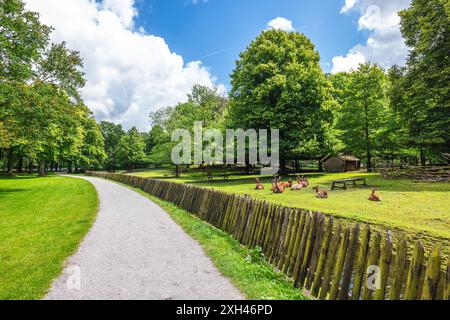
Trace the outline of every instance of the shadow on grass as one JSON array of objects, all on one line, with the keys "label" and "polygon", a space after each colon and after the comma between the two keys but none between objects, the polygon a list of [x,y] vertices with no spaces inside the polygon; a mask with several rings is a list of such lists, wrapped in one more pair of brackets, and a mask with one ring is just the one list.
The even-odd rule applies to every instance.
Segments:
[{"label": "shadow on grass", "polygon": [[24,189],[6,189],[0,188],[0,199],[15,193],[24,192],[28,190]]}]

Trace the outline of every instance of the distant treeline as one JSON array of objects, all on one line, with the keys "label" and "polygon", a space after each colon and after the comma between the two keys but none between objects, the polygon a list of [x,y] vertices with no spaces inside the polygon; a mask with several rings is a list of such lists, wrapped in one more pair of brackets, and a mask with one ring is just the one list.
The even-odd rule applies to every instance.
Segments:
[{"label": "distant treeline", "polygon": [[256,129],[280,129],[280,152],[282,170],[286,170],[291,160],[318,160],[331,153],[348,153],[362,158],[369,171],[381,163],[407,162],[415,165],[444,164],[449,160],[442,155],[450,153],[450,60],[450,24],[448,10],[442,0],[413,0],[409,8],[400,12],[402,33],[410,50],[406,66],[394,66],[386,70],[374,63],[361,64],[357,70],[335,74],[325,74],[320,65],[320,56],[313,43],[304,34],[274,30],[265,30],[241,53],[231,77],[231,89],[227,96],[212,88],[195,85],[186,102],[164,108],[150,114],[151,132],[139,132],[135,127],[125,132],[121,126],[108,122],[96,123],[78,93],[84,82],[81,60],[78,53],[67,50],[64,44],[49,44],[49,28],[39,23],[36,14],[26,12],[20,0],[2,0],[6,17],[0,20],[0,57],[0,161],[7,172],[19,171],[39,165],[41,175],[48,168],[56,166],[71,170],[85,169],[134,170],[136,166],[161,165],[171,164],[171,152],[176,143],[171,141],[171,134],[176,129],[193,130],[195,121],[203,121],[203,129],[217,128],[225,132],[226,128]]}]

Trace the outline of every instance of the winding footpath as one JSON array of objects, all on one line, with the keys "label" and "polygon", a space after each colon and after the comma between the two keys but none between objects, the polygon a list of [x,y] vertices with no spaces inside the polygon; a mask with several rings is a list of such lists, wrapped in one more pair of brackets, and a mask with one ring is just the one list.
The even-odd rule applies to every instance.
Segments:
[{"label": "winding footpath", "polygon": [[96,221],[75,254],[67,260],[63,274],[55,281],[45,299],[54,300],[96,300],[105,299],[121,300],[125,299],[142,300],[203,300],[244,299],[243,295],[234,287],[228,279],[221,275],[206,255],[200,245],[188,236],[170,217],[165,211],[145,197],[127,188],[106,180],[90,177],[77,177],[88,181],[94,185],[98,192],[100,207]]}]

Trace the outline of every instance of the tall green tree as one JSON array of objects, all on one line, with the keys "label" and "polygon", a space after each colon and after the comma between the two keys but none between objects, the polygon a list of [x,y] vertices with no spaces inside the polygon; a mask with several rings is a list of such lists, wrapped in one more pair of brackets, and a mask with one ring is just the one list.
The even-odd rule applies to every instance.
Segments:
[{"label": "tall green tree", "polygon": [[115,171],[119,167],[119,163],[117,154],[118,150],[117,150],[120,139],[126,134],[121,125],[117,125],[111,122],[103,121],[100,124],[101,131],[104,138],[105,145],[105,149],[107,156],[105,163],[106,169],[110,171]]},{"label": "tall green tree", "polygon": [[30,91],[24,82],[29,81],[33,75],[33,68],[36,64],[42,52],[48,43],[50,28],[40,23],[38,14],[26,10],[23,1],[19,0],[0,0],[0,117],[1,129],[0,131],[2,144],[0,147],[7,156],[7,168],[8,173],[12,174],[14,158],[23,146],[26,141],[21,134],[21,129],[19,126],[20,119],[15,118],[20,112],[20,103],[17,99],[26,95]]},{"label": "tall green tree", "polygon": [[135,127],[132,127],[120,140],[117,149],[117,156],[122,165],[131,171],[134,171],[136,165],[146,162],[145,147],[145,142],[143,137]]},{"label": "tall green tree", "polygon": [[387,80],[384,71],[378,66],[367,63],[359,66],[358,70],[352,72],[346,75],[339,75],[338,78],[342,82],[337,83],[343,84],[342,79],[347,77],[344,81],[345,85],[340,88],[341,115],[336,126],[342,131],[342,141],[344,142],[346,151],[362,156],[364,153],[368,171],[372,170],[373,166],[373,157],[379,150],[383,142],[380,135],[385,128],[389,112],[387,96]]},{"label": "tall green tree", "polygon": [[312,42],[305,35],[294,32],[286,32],[278,30],[267,30],[257,37],[241,55],[231,76],[230,106],[229,115],[231,125],[244,129],[280,129],[280,152],[282,171],[286,170],[286,160],[300,156],[306,158],[319,158],[332,148],[334,135],[332,130],[333,116],[333,110],[336,104],[331,94],[332,90],[331,83],[324,74],[320,65],[320,56]]},{"label": "tall green tree", "polygon": [[403,121],[408,124],[410,140],[421,150],[421,158],[424,165],[426,152],[436,159],[441,153],[450,151],[450,137],[448,133],[450,128],[450,55],[450,6],[448,0],[412,0],[410,7],[400,12],[401,22],[401,31],[410,50],[402,89],[405,93],[405,103],[399,105]]},{"label": "tall green tree", "polygon": [[12,173],[14,157],[19,157],[18,166],[22,168],[22,160],[25,156],[32,162],[36,160],[39,162],[39,175],[45,175],[46,162],[52,162],[64,160],[70,161],[81,156],[83,142],[89,132],[84,126],[89,121],[90,113],[81,100],[79,91],[85,84],[82,61],[78,52],[67,49],[65,43],[50,45],[49,34],[52,29],[40,23],[38,14],[26,10],[22,0],[0,0],[0,99],[1,147],[7,155],[8,172]]}]

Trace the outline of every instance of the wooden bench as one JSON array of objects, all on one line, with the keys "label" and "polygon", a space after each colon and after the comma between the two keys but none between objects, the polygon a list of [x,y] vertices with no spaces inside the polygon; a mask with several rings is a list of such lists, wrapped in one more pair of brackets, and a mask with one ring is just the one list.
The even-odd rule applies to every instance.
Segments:
[{"label": "wooden bench", "polygon": [[366,179],[364,178],[352,178],[348,179],[336,180],[332,182],[332,190],[340,189],[341,190],[347,190],[348,188],[348,184],[350,183],[355,187],[358,185],[357,182],[363,182],[359,185],[366,186],[367,186]]}]

